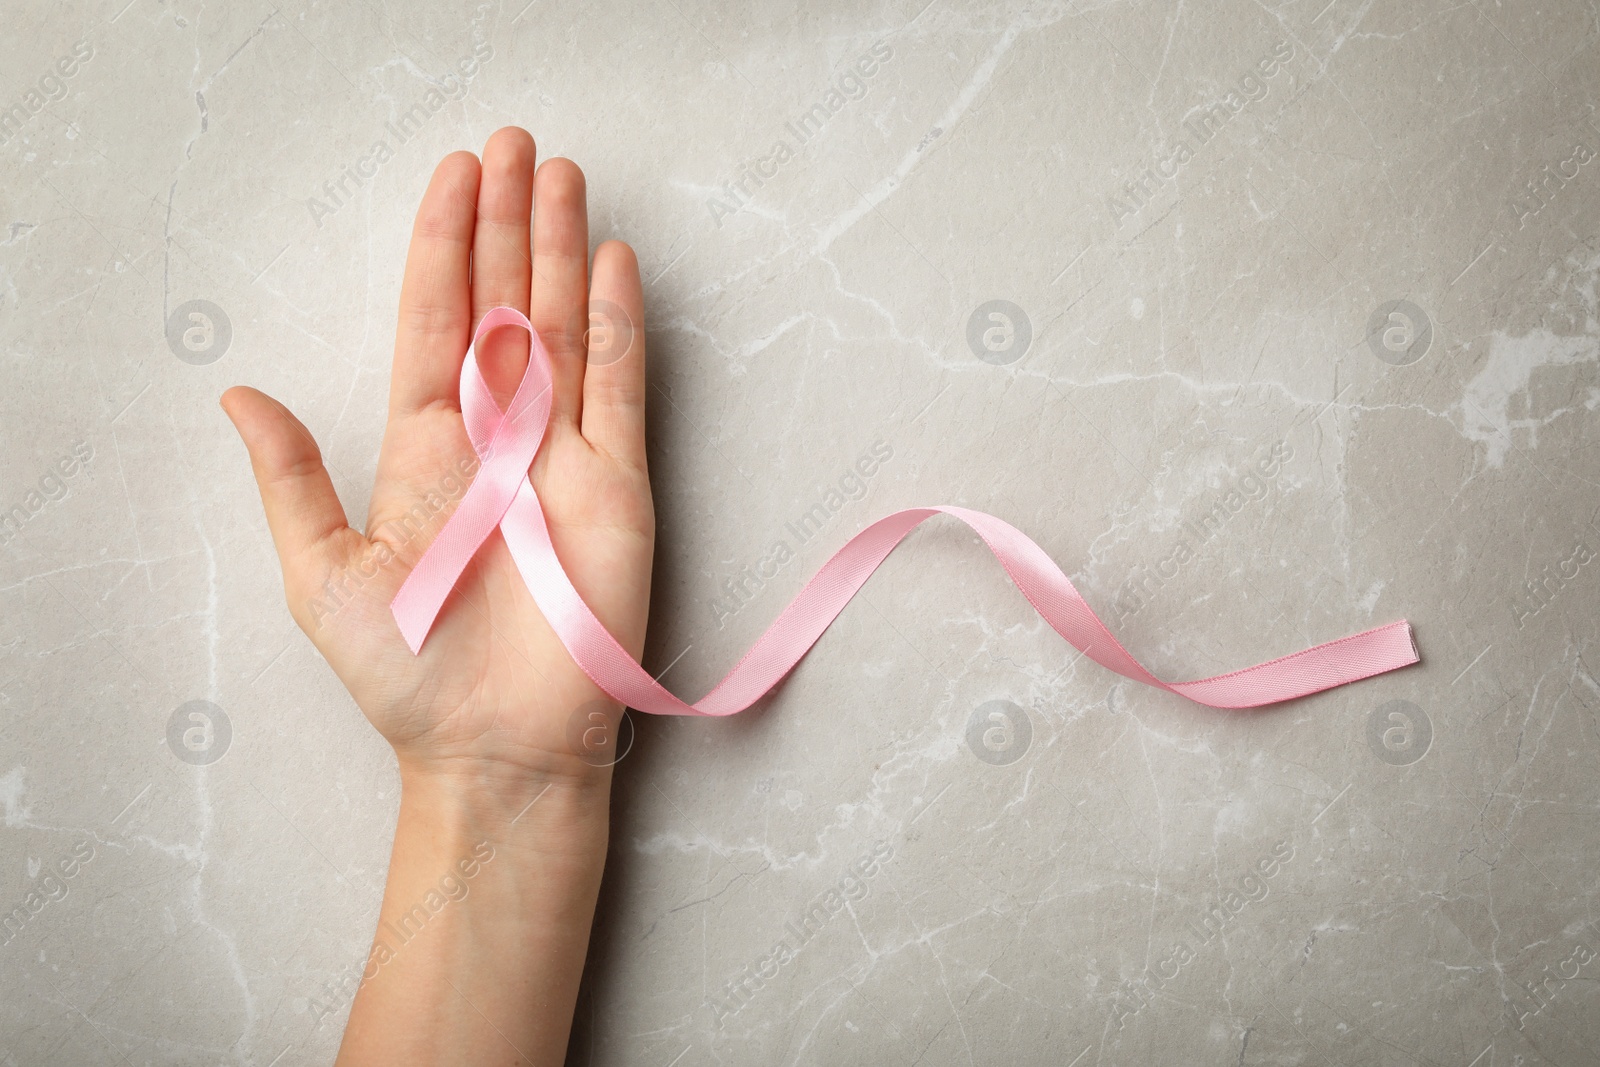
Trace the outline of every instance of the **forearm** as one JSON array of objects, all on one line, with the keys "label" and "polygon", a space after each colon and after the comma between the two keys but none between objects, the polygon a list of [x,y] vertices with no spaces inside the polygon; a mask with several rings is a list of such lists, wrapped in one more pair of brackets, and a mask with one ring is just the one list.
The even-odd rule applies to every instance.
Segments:
[{"label": "forearm", "polygon": [[609,769],[597,769],[592,776],[542,778],[523,771],[426,772],[402,767],[402,801],[379,924],[337,1062],[342,1067],[395,1063],[560,1065],[564,1056],[604,864],[607,836]]}]

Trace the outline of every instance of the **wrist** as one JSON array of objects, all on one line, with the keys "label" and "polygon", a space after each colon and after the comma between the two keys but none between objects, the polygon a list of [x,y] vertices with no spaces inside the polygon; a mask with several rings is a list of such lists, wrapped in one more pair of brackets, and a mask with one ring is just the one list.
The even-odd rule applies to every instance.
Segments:
[{"label": "wrist", "polygon": [[403,828],[424,831],[440,845],[470,848],[485,840],[514,854],[537,854],[543,861],[563,856],[582,863],[604,859],[608,835],[610,767],[537,768],[511,761],[478,759],[422,760],[399,757],[402,792],[400,819]]},{"label": "wrist", "polygon": [[378,925],[341,1051],[340,1063],[503,1063],[506,1044],[540,1063],[561,1063],[603,874],[607,839],[609,776],[539,773],[503,760],[420,760],[402,755],[400,816]]}]

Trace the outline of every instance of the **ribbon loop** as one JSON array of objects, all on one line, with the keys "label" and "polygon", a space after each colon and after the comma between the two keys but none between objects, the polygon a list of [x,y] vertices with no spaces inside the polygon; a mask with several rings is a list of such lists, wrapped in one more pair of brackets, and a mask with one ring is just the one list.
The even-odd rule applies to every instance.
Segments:
[{"label": "ribbon loop", "polygon": [[[820,569],[728,674],[700,701],[689,705],[658,684],[603,626],[577,592],[555,554],[541,505],[527,475],[549,423],[552,379],[549,354],[526,317],[514,308],[498,307],[485,314],[464,362],[461,381],[462,412],[470,438],[483,463],[462,501],[399,590],[390,608],[412,652],[418,652],[452,587],[480,545],[498,527],[534,600],[579,667],[606,693],[633,709],[654,714],[726,716],[746,709],[777,685],[808,651],[894,548],[918,525],[939,513],[962,520],[978,534],[1031,605],[1063,638],[1101,666],[1136,681],[1218,709],[1254,707],[1296,698],[1413,664],[1419,659],[1410,625],[1402,620],[1235,672],[1190,682],[1166,683],[1149,673],[1114,637],[1051,558],[1022,532],[994,516],[956,506],[908,508],[879,519],[847,541]],[[484,333],[507,324],[527,329],[531,338],[528,368],[507,410],[501,412],[479,370],[475,350]]]},{"label": "ribbon loop", "polygon": [[[551,408],[553,378],[548,354],[528,319],[513,307],[498,307],[490,310],[479,324],[461,370],[462,411],[468,435],[481,465],[458,507],[402,585],[390,607],[408,647],[416,654],[454,585],[477,550],[499,524],[523,488],[533,495],[526,475],[544,436]],[[476,354],[479,342],[490,330],[509,325],[526,329],[531,337],[528,367],[507,410],[502,413],[481,373]]]}]

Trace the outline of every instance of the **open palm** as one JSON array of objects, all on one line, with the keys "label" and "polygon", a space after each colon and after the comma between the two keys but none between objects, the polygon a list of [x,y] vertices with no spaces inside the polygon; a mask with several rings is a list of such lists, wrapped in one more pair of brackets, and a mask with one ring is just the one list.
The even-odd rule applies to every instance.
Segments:
[{"label": "open palm", "polygon": [[[312,436],[284,406],[252,388],[231,388],[222,401],[248,449],[280,560],[290,611],[403,762],[436,766],[492,760],[544,774],[590,774],[595,760],[571,742],[573,718],[604,707],[613,726],[621,711],[578,669],[537,608],[497,530],[480,549],[451,594],[418,656],[409,651],[388,609],[396,591],[453,510],[477,464],[459,408],[459,374],[474,327],[489,309],[505,304],[526,313],[551,355],[555,389],[548,431],[530,472],[561,564],[596,615],[635,658],[643,651],[655,530],[644,448],[644,347],[642,296],[636,260],[629,246],[611,240],[596,250],[590,279],[584,178],[576,164],[556,157],[537,167],[533,138],[512,126],[492,135],[480,161],[469,152],[454,153],[439,163],[418,212],[405,268],[385,435],[365,534],[349,526]],[[486,335],[477,355],[486,380],[503,409],[526,368],[529,338],[519,329],[500,329]]]}]

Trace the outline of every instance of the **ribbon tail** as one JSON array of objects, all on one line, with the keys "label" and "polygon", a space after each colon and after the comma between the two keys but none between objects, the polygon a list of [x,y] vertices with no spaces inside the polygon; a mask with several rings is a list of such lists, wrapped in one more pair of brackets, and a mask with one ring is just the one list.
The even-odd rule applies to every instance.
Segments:
[{"label": "ribbon tail", "polygon": [[915,508],[893,513],[862,530],[831,557],[722,681],[697,703],[687,704],[653,680],[594,615],[572,585],[556,557],[538,498],[529,485],[511,505],[500,528],[534,599],[580,668],[604,691],[627,706],[653,714],[724,716],[744,710],[776,686],[808,651],[889,554],[917,525],[940,512],[961,519],[977,532],[1033,607],[1063,638],[1099,664],[1125,677],[1215,708],[1247,708],[1289,700],[1415,663],[1419,658],[1409,624],[1403,620],[1235,672],[1190,682],[1166,683],[1148,672],[1114,637],[1045,552],[1017,529],[991,515],[956,507]]}]

